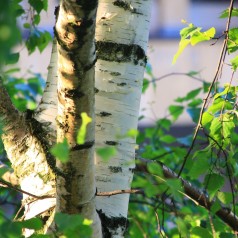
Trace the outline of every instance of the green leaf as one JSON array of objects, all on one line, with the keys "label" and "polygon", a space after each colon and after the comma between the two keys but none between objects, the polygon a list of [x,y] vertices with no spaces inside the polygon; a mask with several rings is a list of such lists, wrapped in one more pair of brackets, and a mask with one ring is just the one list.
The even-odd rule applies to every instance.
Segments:
[{"label": "green leaf", "polygon": [[208,157],[210,156],[209,151],[203,150],[199,151],[196,151],[194,155],[197,159],[193,162],[192,167],[189,172],[189,177],[190,175],[191,179],[196,179],[198,178],[209,170],[209,166]]},{"label": "green leaf", "polygon": [[169,119],[163,118],[159,120],[158,119],[157,123],[159,126],[160,127],[165,128],[163,129],[169,130],[172,124],[172,123]]},{"label": "green leaf", "polygon": [[51,34],[47,31],[43,31],[45,32],[40,32],[40,36],[37,43],[37,46],[41,54],[43,51],[51,40],[52,40]]},{"label": "green leaf", "polygon": [[175,100],[177,102],[182,102],[191,100],[195,98],[200,92],[202,88],[198,88],[198,89],[193,90],[188,93],[185,97],[180,98],[180,97]]},{"label": "green leaf", "polygon": [[13,222],[9,220],[5,220],[0,226],[0,231],[1,237],[11,238],[22,237],[22,227],[20,223],[21,222]]},{"label": "green leaf", "polygon": [[186,224],[185,220],[179,217],[178,216],[175,220],[176,223],[181,236],[181,237],[186,238],[190,237],[189,236],[188,234],[189,234]]},{"label": "green leaf", "polygon": [[143,82],[142,93],[145,93],[149,86],[150,82],[148,79],[144,78]]},{"label": "green leaf", "polygon": [[214,174],[210,174],[206,175],[204,182],[204,186],[205,185],[210,196],[210,200],[212,200],[214,196],[215,196],[219,189],[220,190],[224,185],[225,181],[224,177],[218,174],[212,173]]},{"label": "green leaf", "polygon": [[191,40],[191,45],[193,46],[200,42],[207,41],[214,37],[216,31],[214,27],[213,27],[208,30],[204,32],[201,32],[199,31],[192,35]]},{"label": "green leaf", "polygon": [[232,53],[238,50],[238,28],[233,28],[229,30],[228,35],[228,40],[227,44],[228,52],[231,53]]},{"label": "green leaf", "polygon": [[186,75],[190,76],[191,77],[192,77],[199,74],[201,72],[195,71],[189,71]]},{"label": "green leaf", "polygon": [[196,32],[201,30],[202,29],[195,26],[191,23],[187,25],[189,26],[184,28],[180,31],[181,40],[182,39],[184,39],[188,38]]},{"label": "green leaf", "polygon": [[232,144],[237,145],[238,143],[238,134],[236,132],[232,132],[230,135],[230,139]]},{"label": "green leaf", "polygon": [[29,3],[34,9],[38,14],[44,9],[44,4],[42,0],[30,0],[28,1]]},{"label": "green leaf", "polygon": [[19,53],[13,53],[11,54],[7,57],[6,64],[16,64],[18,62],[20,54],[19,56]]},{"label": "green leaf", "polygon": [[226,86],[225,88],[224,86],[224,90],[222,92],[218,93],[215,94],[213,98],[214,100],[222,96],[227,95],[230,89],[230,86]]},{"label": "green leaf", "polygon": [[52,238],[52,236],[44,234],[34,234],[29,237],[31,238]]},{"label": "green leaf", "polygon": [[164,178],[163,171],[161,165],[155,162],[153,163],[148,163],[147,168],[150,173],[154,175],[159,175],[157,176],[161,177],[162,181]]},{"label": "green leaf", "polygon": [[27,39],[26,44],[29,54],[33,53],[35,51],[36,47],[39,49],[40,53],[43,52],[43,51],[52,39],[52,38],[49,32],[46,31],[42,32],[36,29],[31,33],[31,34],[29,38]]},{"label": "green leaf", "polygon": [[194,227],[191,231],[191,238],[212,238],[213,236],[211,234],[206,228],[200,227],[196,226],[198,227]]},{"label": "green leaf", "polygon": [[136,129],[132,129],[128,130],[125,136],[128,137],[133,138],[133,139],[137,137],[139,133],[140,132]]},{"label": "green leaf", "polygon": [[[90,225],[94,222],[87,219],[83,219],[80,215],[76,214],[70,214],[72,215],[60,213],[56,213],[55,216],[55,222],[57,226],[59,231],[67,237],[74,238],[82,237],[86,238],[90,238],[92,233],[92,229]],[[65,236],[61,236],[59,237],[63,237]]]},{"label": "green leaf", "polygon": [[192,118],[193,122],[197,123],[200,115],[201,108],[187,108],[187,110],[186,110],[191,118]]},{"label": "green leaf", "polygon": [[219,238],[234,238],[234,233],[229,233],[221,232],[219,236]]},{"label": "green leaf", "polygon": [[203,82],[203,89],[204,93],[208,92],[209,88],[211,84],[206,82]]},{"label": "green leaf", "polygon": [[174,121],[178,119],[178,118],[182,113],[184,109],[184,108],[185,107],[176,105],[172,105],[170,106],[169,107],[169,111]]},{"label": "green leaf", "polygon": [[31,25],[28,23],[24,23],[23,26],[24,28],[29,29],[31,28]]},{"label": "green leaf", "polygon": [[234,127],[235,129],[235,125],[233,121],[233,116],[229,114],[224,114],[222,117],[222,124],[223,128],[222,135],[223,133],[223,138],[227,138],[229,137],[230,139],[231,132],[232,134]]},{"label": "green leaf", "polygon": [[[221,18],[227,18],[229,15],[229,9],[224,10],[221,14],[220,17]],[[233,8],[231,16],[234,17],[232,16],[238,17],[238,8]]]},{"label": "green leaf", "polygon": [[238,67],[238,54],[237,56],[230,60],[232,65],[233,70],[236,71]]},{"label": "green leaf", "polygon": [[220,118],[216,117],[212,120],[210,128],[210,136],[214,139],[220,144],[221,144],[222,134],[221,135],[222,124],[220,120]]},{"label": "green leaf", "polygon": [[171,135],[165,135],[163,136],[162,136],[159,138],[161,142],[163,142],[169,144],[176,142],[176,138]]},{"label": "green leaf", "polygon": [[204,126],[213,120],[214,116],[210,113],[208,112],[204,112],[202,115],[202,125]]},{"label": "green leaf", "polygon": [[179,44],[179,48],[175,55],[174,55],[173,59],[172,64],[175,64],[178,58],[184,50],[189,44],[190,43],[190,39],[181,39],[180,43]]},{"label": "green leaf", "polygon": [[[6,172],[10,172],[11,170],[11,168],[10,168],[6,166],[7,167],[4,166],[0,168],[0,175],[1,179],[2,177]],[[0,133],[0,135],[1,134],[3,133]],[[1,127],[0,130],[1,131]]]},{"label": "green leaf", "polygon": [[187,105],[190,107],[196,107],[202,104],[203,100],[199,98],[195,99],[194,99]]},{"label": "green leaf", "polygon": [[210,209],[210,210],[213,214],[217,214],[215,213],[221,209],[221,205],[219,201],[216,199],[212,205]]},{"label": "green leaf", "polygon": [[105,147],[101,148],[97,148],[96,150],[96,153],[105,161],[107,161],[111,158],[116,155],[117,151],[115,147]]},{"label": "green leaf", "polygon": [[217,197],[223,204],[227,205],[231,203],[233,199],[232,193],[230,192],[222,192],[218,191],[217,193]]},{"label": "green leaf", "polygon": [[48,9],[48,0],[43,0],[43,8],[46,12]]},{"label": "green leaf", "polygon": [[224,98],[216,98],[212,105],[207,109],[207,112],[214,114],[219,112],[219,114],[221,110],[231,110],[233,109],[233,105],[227,100],[222,99]]},{"label": "green leaf", "polygon": [[38,230],[42,228],[43,227],[43,223],[41,219],[39,218],[33,218],[19,222],[22,226],[22,227],[30,229]]},{"label": "green leaf", "polygon": [[61,143],[57,143],[56,145],[52,147],[50,151],[52,155],[53,155],[59,160],[64,163],[66,163],[69,159],[69,148],[68,143],[66,137]]},{"label": "green leaf", "polygon": [[[38,25],[40,22],[40,16],[41,15],[37,14],[34,16],[33,23],[34,25]],[[29,22],[28,24],[30,25]],[[29,26],[29,28],[30,28],[30,27]]]},{"label": "green leaf", "polygon": [[87,129],[87,125],[92,122],[92,119],[86,114],[88,113],[83,112],[82,114],[81,112],[82,123],[80,129],[78,131],[77,138],[77,142],[80,146],[80,144],[84,144],[85,142],[86,135]]}]

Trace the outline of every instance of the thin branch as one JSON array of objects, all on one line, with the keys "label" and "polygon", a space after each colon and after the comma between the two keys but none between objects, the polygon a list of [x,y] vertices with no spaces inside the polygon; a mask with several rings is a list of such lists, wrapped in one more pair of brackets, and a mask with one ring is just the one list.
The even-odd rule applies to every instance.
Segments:
[{"label": "thin branch", "polygon": [[179,76],[177,75],[182,76],[186,76],[193,79],[203,83],[206,81],[204,80],[202,80],[202,79],[189,74],[189,73],[173,72],[171,73],[169,73],[157,78],[152,79],[150,82],[153,83],[157,81],[159,81],[163,79],[174,75]]},{"label": "thin branch", "polygon": [[22,193],[35,198],[38,199],[54,198],[56,196],[54,195],[45,195],[41,196],[35,195],[26,191],[23,190],[19,188],[4,180],[0,178],[0,186],[7,187],[18,192]]},{"label": "thin branch", "polygon": [[97,191],[96,196],[111,196],[115,195],[128,193],[131,194],[144,194],[144,191],[140,189],[126,189],[124,190],[116,190],[108,192],[98,192]]},{"label": "thin branch", "polygon": [[[205,208],[210,212],[211,208],[215,201],[210,201],[205,192],[202,192],[197,189],[191,184],[166,166],[162,163],[157,161],[152,161],[140,158],[141,163],[137,165],[136,171],[140,171],[147,172],[147,166],[145,166],[149,163],[156,163],[160,165],[163,171],[164,177],[167,178],[179,178],[182,183],[185,195],[188,197],[198,205],[199,205]],[[228,208],[222,206],[222,204],[221,203],[221,207],[216,213],[216,215],[228,225],[235,231],[237,232],[238,230],[238,217]]]},{"label": "thin branch", "polygon": [[222,49],[220,55],[218,64],[216,72],[213,80],[210,86],[206,97],[203,101],[203,104],[200,113],[199,118],[194,134],[192,143],[185,156],[181,167],[178,173],[178,177],[180,176],[183,170],[189,156],[194,147],[195,143],[198,133],[199,130],[202,125],[201,126],[202,116],[204,111],[207,105],[207,102],[209,98],[213,88],[215,84],[218,80],[219,75],[222,69],[222,66],[224,62],[227,50],[228,34],[230,28],[231,16],[232,11],[234,3],[234,0],[231,0],[229,8],[229,14],[226,27],[226,36],[223,43]]}]

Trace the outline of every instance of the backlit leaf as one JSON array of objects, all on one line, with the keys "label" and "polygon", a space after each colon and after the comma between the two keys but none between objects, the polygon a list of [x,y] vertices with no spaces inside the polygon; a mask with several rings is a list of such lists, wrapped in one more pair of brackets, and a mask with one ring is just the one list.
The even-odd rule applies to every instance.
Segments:
[{"label": "backlit leaf", "polygon": [[68,161],[69,157],[69,148],[68,143],[66,137],[63,141],[64,142],[57,143],[55,146],[54,145],[50,151],[52,154],[53,155],[62,162],[64,163]]},{"label": "backlit leaf", "polygon": [[92,122],[92,119],[86,114],[88,113],[83,112],[82,114],[81,112],[82,123],[80,129],[78,130],[77,137],[77,142],[80,146],[80,144],[84,144],[85,142],[86,135],[87,129],[87,125]]}]

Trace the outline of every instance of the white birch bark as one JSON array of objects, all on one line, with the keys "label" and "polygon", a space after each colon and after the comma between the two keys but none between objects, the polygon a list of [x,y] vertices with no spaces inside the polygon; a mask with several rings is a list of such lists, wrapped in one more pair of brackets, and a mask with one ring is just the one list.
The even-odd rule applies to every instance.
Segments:
[{"label": "white birch bark", "polygon": [[62,171],[62,175],[57,176],[57,194],[56,211],[71,214],[79,214],[86,218],[93,220],[93,237],[100,238],[102,234],[100,220],[96,211],[95,202],[96,187],[95,186],[94,153],[94,148],[95,128],[94,123],[90,123],[87,128],[85,142],[82,146],[77,144],[77,133],[82,123],[81,113],[85,112],[94,120],[94,65],[96,60],[94,39],[95,31],[97,4],[97,0],[85,1],[76,1],[62,0],[60,6],[59,12],[56,23],[56,28],[55,32],[58,44],[58,112],[57,121],[58,125],[57,132],[57,141],[60,142],[66,137],[70,150],[69,160],[65,163],[57,161],[58,168]]},{"label": "white birch bark", "polygon": [[[96,156],[96,185],[99,192],[110,191],[120,189],[129,189],[133,176],[135,149],[135,138],[122,138],[118,135],[124,135],[128,130],[137,128],[139,108],[143,78],[144,70],[146,63],[146,57],[145,52],[147,47],[151,6],[151,0],[134,0],[130,1],[118,0],[114,1],[108,0],[100,0],[97,17],[96,37],[97,45],[96,81],[96,143],[97,147],[115,146],[117,150],[117,155],[112,158],[107,162],[103,161],[99,156]],[[121,195],[106,197],[97,197],[96,202],[99,213],[102,223],[102,227],[107,227],[103,231],[107,237],[123,237],[127,224],[127,218],[129,194],[123,194]]]},{"label": "white birch bark", "polygon": [[[21,189],[36,196],[49,196],[42,199],[30,196],[27,194],[23,194],[22,204],[24,207],[24,214],[22,218],[25,220],[29,219],[38,215],[46,220],[51,214],[50,209],[54,207],[55,203],[55,177],[50,167],[47,162],[48,148],[44,141],[39,139],[41,137],[45,137],[46,133],[42,129],[41,124],[31,118],[27,118],[24,114],[19,113],[12,104],[9,97],[3,87],[0,86],[0,114],[1,118],[4,122],[3,133],[2,137],[4,144],[4,146],[15,173],[18,178]],[[31,230],[25,230],[24,234],[27,238],[29,236],[34,232]]]},{"label": "white birch bark", "polygon": [[53,137],[52,139],[55,144],[56,138],[56,127],[57,105],[57,77],[58,79],[57,70],[57,60],[58,62],[57,53],[57,43],[55,38],[53,41],[51,56],[50,61],[48,68],[48,73],[46,82],[46,86],[41,100],[35,112],[35,118],[44,125],[47,126],[48,132]]}]

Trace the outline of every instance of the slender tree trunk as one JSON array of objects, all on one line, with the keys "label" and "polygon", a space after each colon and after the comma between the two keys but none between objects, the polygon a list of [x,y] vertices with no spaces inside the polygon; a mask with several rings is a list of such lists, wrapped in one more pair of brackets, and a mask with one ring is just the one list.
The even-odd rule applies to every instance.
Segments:
[{"label": "slender tree trunk", "polygon": [[[96,81],[96,139],[97,147],[116,147],[118,154],[106,162],[98,156],[96,156],[96,185],[99,192],[110,191],[121,189],[129,189],[133,176],[135,149],[136,145],[135,138],[123,137],[130,129],[137,129],[138,117],[144,70],[146,63],[146,56],[145,52],[147,48],[151,5],[151,0],[139,0],[126,1],[118,0],[114,1],[104,0],[100,0],[97,18],[96,36],[97,46]],[[127,218],[129,196],[127,193],[115,196],[107,197],[97,197],[96,202],[98,211],[101,218],[104,236],[107,237],[122,237],[128,225]]]},{"label": "slender tree trunk", "polygon": [[77,133],[82,123],[81,113],[85,112],[91,117],[94,122],[94,66],[96,59],[94,36],[95,36],[96,13],[97,9],[97,0],[85,1],[70,1],[62,0],[60,6],[56,24],[55,32],[58,44],[58,112],[57,121],[58,125],[57,132],[57,141],[61,142],[66,138],[68,142],[70,150],[69,160],[65,163],[57,162],[58,168],[61,172],[57,177],[57,192],[56,211],[71,214],[80,214],[89,219],[93,220],[93,229],[94,233],[93,237],[101,237],[101,224],[95,206],[95,193],[96,195],[94,160],[94,149],[95,127],[93,122],[89,124],[84,145],[77,145]]}]

